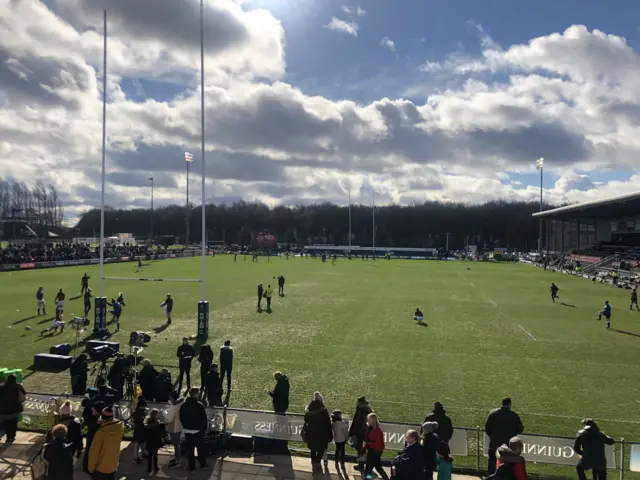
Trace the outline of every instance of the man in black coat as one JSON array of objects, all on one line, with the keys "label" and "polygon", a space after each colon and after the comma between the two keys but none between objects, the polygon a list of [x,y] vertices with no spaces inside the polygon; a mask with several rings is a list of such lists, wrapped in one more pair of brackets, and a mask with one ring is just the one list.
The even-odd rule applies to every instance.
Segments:
[{"label": "man in black coat", "polygon": [[154,382],[154,387],[152,391],[156,402],[161,403],[165,403],[169,401],[170,395],[173,390],[169,373],[167,369],[163,369],[156,378]]},{"label": "man in black coat", "polygon": [[436,431],[440,440],[448,444],[453,435],[454,431],[451,419],[447,415],[443,405],[439,402],[435,402],[433,412],[426,416],[423,423],[430,422],[435,422],[439,425]]},{"label": "man in black coat", "polygon": [[280,372],[276,372],[274,376],[276,383],[274,390],[268,393],[272,398],[273,408],[275,413],[284,414],[288,410],[289,402],[289,394],[290,386],[288,377]]},{"label": "man in black coat", "polygon": [[189,469],[192,473],[195,469],[195,449],[198,449],[198,458],[201,468],[207,468],[206,453],[204,447],[204,440],[208,425],[208,420],[206,411],[204,405],[198,400],[199,392],[197,388],[189,389],[189,396],[185,401],[180,409],[180,419],[185,435],[185,440],[189,465]]},{"label": "man in black coat", "polygon": [[72,364],[70,368],[72,394],[81,396],[85,395],[87,386],[88,373],[87,354],[80,354]]},{"label": "man in black coat", "polygon": [[257,309],[259,313],[262,309],[261,306],[262,298],[263,300],[264,290],[263,283],[260,283],[257,288],[257,292],[258,298]]},{"label": "man in black coat", "polygon": [[485,432],[490,439],[488,458],[488,473],[493,474],[496,470],[496,451],[498,447],[508,443],[510,439],[522,433],[524,428],[519,416],[511,410],[512,402],[510,398],[506,398],[502,400],[502,407],[492,410],[487,418],[485,426]]},{"label": "man in black coat", "polygon": [[191,363],[195,355],[195,350],[191,344],[190,346],[188,337],[184,337],[182,345],[178,347],[176,356],[179,360],[179,372],[178,387],[177,391],[180,393],[182,389],[183,378],[186,374],[187,391],[190,389],[190,377]]},{"label": "man in black coat", "polygon": [[423,478],[425,466],[424,456],[420,444],[419,434],[414,430],[408,430],[405,435],[405,447],[392,462],[392,478],[395,480],[411,480]]},{"label": "man in black coat", "polygon": [[227,380],[227,391],[231,391],[231,377],[233,365],[234,358],[234,354],[233,349],[231,346],[231,341],[228,339],[220,349],[220,382],[223,382],[226,374]]},{"label": "man in black coat", "polygon": [[203,387],[202,397],[206,398],[209,406],[222,406],[222,400],[223,390],[221,384],[221,380],[218,373],[218,367],[216,364],[212,364],[206,377]]},{"label": "man in black coat", "polygon": [[277,280],[278,280],[278,292],[279,296],[284,297],[284,293],[285,277],[282,275],[280,275]]},{"label": "man in black coat", "polygon": [[153,366],[149,360],[143,360],[143,367],[140,372],[138,376],[138,380],[140,387],[142,391],[142,395],[146,400],[150,402],[154,402],[155,397],[155,393],[154,391],[156,378],[158,377],[159,373]]},{"label": "man in black coat", "polygon": [[574,446],[575,451],[581,458],[577,465],[576,469],[580,480],[586,480],[585,470],[593,470],[593,479],[606,480],[607,468],[605,445],[613,445],[616,441],[600,431],[595,421],[590,419],[585,419],[583,422],[584,428],[578,432]]}]

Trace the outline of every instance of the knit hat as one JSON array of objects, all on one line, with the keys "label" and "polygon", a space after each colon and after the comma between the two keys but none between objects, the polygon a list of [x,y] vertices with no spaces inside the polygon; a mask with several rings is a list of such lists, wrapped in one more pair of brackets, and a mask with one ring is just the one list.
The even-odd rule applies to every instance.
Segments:
[{"label": "knit hat", "polygon": [[443,405],[441,402],[435,402],[434,407],[434,411],[439,411],[444,410],[444,406]]},{"label": "knit hat", "polygon": [[317,391],[313,393],[313,400],[318,401],[322,403],[324,403],[324,399],[321,393]]},{"label": "knit hat", "polygon": [[422,424],[422,431],[425,435],[426,434],[432,433],[437,430],[438,426],[438,422],[426,422]]}]

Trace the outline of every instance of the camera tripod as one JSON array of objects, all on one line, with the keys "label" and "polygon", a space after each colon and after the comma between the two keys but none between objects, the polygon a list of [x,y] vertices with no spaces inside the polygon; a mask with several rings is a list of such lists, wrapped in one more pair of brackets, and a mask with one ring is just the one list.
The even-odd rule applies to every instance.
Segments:
[{"label": "camera tripod", "polygon": [[93,371],[92,369],[92,374],[97,372],[94,383],[94,387],[98,388],[102,385],[106,383],[107,378],[108,374],[107,360],[103,358],[99,366],[94,366]]},{"label": "camera tripod", "polygon": [[135,370],[132,368],[126,373],[125,378],[125,388],[124,392],[123,399],[133,401],[136,395],[137,375]]}]

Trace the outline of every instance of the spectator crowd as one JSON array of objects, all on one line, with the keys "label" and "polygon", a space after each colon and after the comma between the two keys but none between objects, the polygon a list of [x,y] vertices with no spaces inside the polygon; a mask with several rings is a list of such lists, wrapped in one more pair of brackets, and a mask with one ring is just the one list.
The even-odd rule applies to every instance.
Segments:
[{"label": "spectator crowd", "polygon": [[[320,392],[315,392],[305,409],[301,438],[310,449],[313,472],[328,473],[328,445],[335,443],[335,468],[346,473],[345,449],[348,444],[355,452],[357,467],[366,479],[371,479],[374,469],[383,480],[435,480],[451,480],[454,462],[449,445],[454,433],[453,423],[442,403],[436,401],[432,411],[427,414],[419,430],[406,430],[404,447],[391,462],[391,478],[383,468],[382,459],[385,448],[385,436],[375,411],[366,397],[358,397],[350,425],[345,421],[341,411],[335,410],[330,413]],[[205,405],[223,405],[224,384],[218,373],[212,350],[208,346],[200,357],[203,388],[190,387],[188,375],[185,396],[173,388],[168,372],[156,372],[155,381],[142,386],[145,370],[151,379],[153,365],[147,362],[140,373],[141,391],[134,400],[132,416],[134,461],[141,464],[145,456],[149,476],[159,471],[158,451],[165,446],[173,446],[173,457],[168,464],[168,468],[186,467],[192,473],[197,465],[204,470],[208,467],[207,458],[216,448],[205,440],[212,427]],[[41,455],[47,466],[46,479],[69,480],[73,478],[74,456],[81,458],[84,469],[96,480],[111,480],[116,478],[125,426],[117,414],[121,393],[105,384],[98,389],[89,389],[82,404],[84,408],[81,418],[75,418],[68,400],[55,413],[55,425],[49,433]],[[523,456],[524,445],[519,437],[525,428],[518,414],[513,410],[511,398],[504,398],[500,407],[491,411],[486,420],[484,430],[489,439],[488,451],[487,480],[527,480],[526,462]],[[574,449],[579,458],[576,468],[579,480],[586,480],[586,471],[592,470],[594,478],[606,480],[607,463],[605,446],[614,444],[615,440],[601,432],[594,419],[584,419],[575,439]],[[13,374],[9,376],[0,393],[0,419],[8,442],[15,440],[18,418],[23,409],[26,393]],[[284,415],[289,407],[289,381],[285,373],[275,372],[275,388],[270,393],[274,413]],[[228,341],[220,349],[220,359],[228,375],[232,371],[233,351]],[[161,411],[150,406],[151,401],[167,405]],[[227,397],[232,382],[227,375]],[[86,438],[81,434],[86,427]]]},{"label": "spectator crowd", "polygon": [[[41,243],[9,244],[4,248],[0,248],[0,264],[14,264],[38,262],[81,260],[95,258],[99,258],[99,248],[90,246],[86,244],[65,242],[59,242],[57,243]],[[104,254],[105,258],[116,258],[125,256],[132,257],[147,254],[147,246],[119,245],[105,244]]]}]

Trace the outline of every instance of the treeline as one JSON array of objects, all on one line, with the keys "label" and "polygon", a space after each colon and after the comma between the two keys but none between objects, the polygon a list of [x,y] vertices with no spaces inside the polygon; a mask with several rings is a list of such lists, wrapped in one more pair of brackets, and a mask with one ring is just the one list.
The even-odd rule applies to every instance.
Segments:
[{"label": "treeline", "polygon": [[56,188],[50,184],[46,186],[41,181],[37,181],[33,187],[29,187],[23,182],[0,179],[0,219],[3,223],[24,222],[34,225],[39,225],[55,227],[61,227],[64,221],[64,209]]},{"label": "treeline", "polygon": [[[417,247],[444,247],[449,236],[449,249],[458,249],[467,244],[485,247],[509,247],[523,250],[535,248],[538,236],[538,221],[530,216],[539,210],[539,203],[493,201],[482,205],[433,202],[408,206],[376,206],[376,246]],[[240,202],[230,205],[207,205],[207,241],[223,241],[228,244],[251,245],[259,231],[267,231],[278,235],[278,241],[294,245],[319,244],[348,244],[348,207],[329,204],[270,208],[261,204]],[[151,213],[149,209],[119,210],[108,208],[105,212],[105,236],[121,233],[131,233],[138,238],[149,236],[151,229]],[[185,206],[169,206],[155,209],[153,213],[153,236],[177,236],[184,243],[186,227]],[[373,238],[372,206],[352,206],[352,245],[371,246]],[[94,209],[82,215],[77,225],[81,236],[99,236],[100,210]],[[201,236],[201,209],[197,207],[190,210],[190,241],[199,243]]]}]

